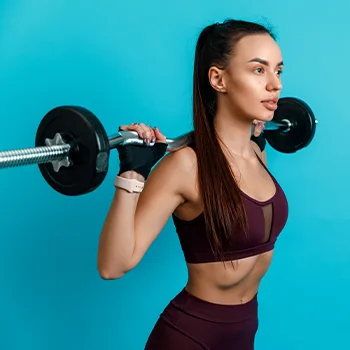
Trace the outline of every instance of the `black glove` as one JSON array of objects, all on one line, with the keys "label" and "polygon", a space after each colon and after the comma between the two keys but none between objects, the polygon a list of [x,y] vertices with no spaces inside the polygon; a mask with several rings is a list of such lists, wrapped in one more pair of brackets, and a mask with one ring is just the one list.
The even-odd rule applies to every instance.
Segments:
[{"label": "black glove", "polygon": [[142,175],[146,180],[153,166],[163,157],[166,152],[167,148],[167,143],[156,142],[153,146],[139,145],[124,145],[116,148],[119,152],[120,166],[120,170],[118,174],[119,175],[127,171],[132,170]]},{"label": "black glove", "polygon": [[262,153],[264,151],[266,144],[266,140],[262,132],[258,137],[257,137],[253,135],[251,136],[251,140],[256,143],[259,147]]}]

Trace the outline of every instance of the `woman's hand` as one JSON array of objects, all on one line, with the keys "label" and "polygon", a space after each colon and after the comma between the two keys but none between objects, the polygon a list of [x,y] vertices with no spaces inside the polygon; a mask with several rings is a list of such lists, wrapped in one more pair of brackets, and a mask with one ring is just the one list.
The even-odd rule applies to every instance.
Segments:
[{"label": "woman's hand", "polygon": [[263,130],[264,130],[265,126],[265,122],[260,121],[255,119],[253,122],[254,127],[253,131],[253,135],[256,137],[259,137]]}]

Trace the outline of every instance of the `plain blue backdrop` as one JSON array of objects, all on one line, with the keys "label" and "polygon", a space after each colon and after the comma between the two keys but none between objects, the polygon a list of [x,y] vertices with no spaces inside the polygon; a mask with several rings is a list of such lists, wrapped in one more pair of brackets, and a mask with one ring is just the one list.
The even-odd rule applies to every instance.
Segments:
[{"label": "plain blue backdrop", "polygon": [[[284,189],[289,199],[290,215],[287,225],[277,244],[272,266],[262,283],[259,295],[260,326],[256,341],[256,349],[282,350],[344,349],[348,343],[350,267],[349,209],[348,118],[348,88],[349,74],[348,15],[350,7],[346,2],[295,1],[291,2],[252,0],[248,2],[218,1],[91,1],[2,0],[0,4],[0,93],[1,109],[0,150],[33,147],[37,125],[48,110],[61,104],[77,104],[88,108],[98,116],[109,134],[114,134],[119,124],[141,121],[158,126],[169,138],[190,131],[192,74],[195,43],[201,29],[206,25],[229,18],[252,20],[274,26],[285,64],[283,96],[298,97],[309,104],[319,121],[315,139],[308,148],[291,155],[279,153],[267,146],[269,167]],[[45,183],[36,166],[0,170],[1,207],[0,274],[0,350],[49,350],[74,349],[91,350],[141,350],[160,313],[169,301],[186,283],[188,274],[171,219],[136,269],[119,280],[103,281],[96,270],[97,243],[114,192],[113,180],[118,170],[118,157],[115,149],[111,154],[110,169],[101,187],[88,195],[71,198],[56,193]]]}]

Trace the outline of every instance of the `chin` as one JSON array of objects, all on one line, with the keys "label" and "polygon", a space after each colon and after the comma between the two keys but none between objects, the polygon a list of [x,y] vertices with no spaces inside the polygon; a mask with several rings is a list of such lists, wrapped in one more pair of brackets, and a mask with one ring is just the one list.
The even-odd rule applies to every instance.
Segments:
[{"label": "chin", "polygon": [[256,118],[262,121],[267,122],[273,120],[274,114],[276,112],[272,111],[268,111],[266,112],[265,110],[265,113],[261,113],[260,116],[260,118]]},{"label": "chin", "polygon": [[273,120],[274,114],[275,113],[272,112],[268,113],[256,113],[254,117],[252,117],[253,121],[254,119],[257,120],[264,122],[268,122],[272,120]]},{"label": "chin", "polygon": [[275,113],[273,113],[269,114],[269,115],[266,119],[266,121],[270,121],[273,120],[274,114]]}]

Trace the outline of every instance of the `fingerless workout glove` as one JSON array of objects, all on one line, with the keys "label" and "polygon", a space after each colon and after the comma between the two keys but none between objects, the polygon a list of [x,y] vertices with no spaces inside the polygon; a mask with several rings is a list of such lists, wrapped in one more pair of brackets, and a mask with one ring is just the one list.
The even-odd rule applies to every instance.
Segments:
[{"label": "fingerless workout glove", "polygon": [[259,147],[262,153],[264,151],[266,144],[266,140],[262,133],[257,137],[253,135],[251,136],[251,140],[256,143]]},{"label": "fingerless workout glove", "polygon": [[154,146],[130,145],[125,145],[117,148],[119,153],[120,167],[119,175],[127,171],[132,170],[142,175],[146,180],[153,166],[162,158],[166,151],[168,145],[165,143],[160,143],[160,142],[153,145]]}]

